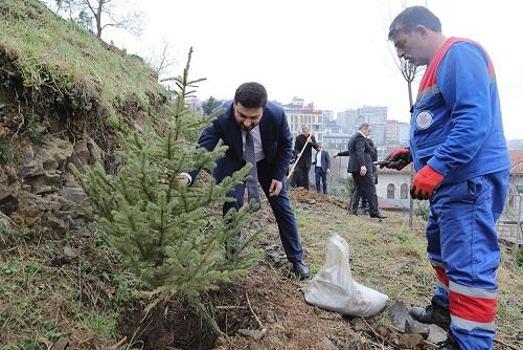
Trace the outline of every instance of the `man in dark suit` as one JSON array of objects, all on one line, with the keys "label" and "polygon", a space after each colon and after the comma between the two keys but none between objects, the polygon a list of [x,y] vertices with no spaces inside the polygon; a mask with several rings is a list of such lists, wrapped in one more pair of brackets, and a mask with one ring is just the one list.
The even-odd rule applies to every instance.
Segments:
[{"label": "man in dark suit", "polygon": [[[300,279],[309,278],[309,270],[303,262],[303,251],[299,239],[296,221],[284,183],[284,178],[289,166],[292,150],[292,138],[284,111],[279,106],[267,101],[267,93],[263,85],[250,81],[239,86],[235,93],[234,100],[228,107],[225,113],[221,115],[207,128],[203,132],[198,141],[200,146],[210,151],[214,149],[220,139],[229,147],[224,157],[218,160],[213,175],[218,183],[244,166],[249,161],[253,166],[246,181],[235,188],[231,196],[235,198],[235,203],[225,203],[223,209],[224,214],[233,208],[239,209],[244,203],[245,188],[252,199],[259,201],[258,182],[267,197],[276,219],[283,247],[289,260],[293,265],[293,271]],[[182,175],[186,177],[188,184],[192,184],[199,171],[196,170]]]},{"label": "man in dark suit", "polygon": [[[357,192],[355,186],[352,197],[351,203],[356,203],[356,208],[361,198],[361,204],[360,208],[362,208],[364,213],[368,215],[369,209],[368,200],[358,190]],[[371,138],[367,136],[367,142],[370,150],[369,154],[373,163],[378,160],[378,154],[377,149],[374,144]],[[377,166],[373,164],[373,176],[374,184],[378,184],[378,179]]]},{"label": "man in dark suit", "polygon": [[[303,152],[301,156],[297,161],[297,164],[295,168],[296,184],[297,187],[303,187],[309,190],[309,174],[311,166],[312,160],[312,148],[318,150],[318,146],[316,142],[315,138],[308,127],[304,126],[302,129],[302,133],[296,137],[295,142],[294,150],[297,157],[303,149]],[[306,142],[310,135],[309,143]]]},{"label": "man in dark suit", "polygon": [[[347,172],[351,173],[354,181],[355,191],[359,191],[363,197],[367,198],[369,206],[369,214],[371,218],[386,218],[386,216],[380,213],[378,209],[378,202],[374,180],[374,169],[373,162],[371,158],[371,150],[367,138],[371,131],[371,127],[367,122],[360,125],[358,131],[349,139],[347,151],[338,153],[335,157],[340,156],[349,156],[349,159]],[[358,204],[351,200],[351,207],[348,212],[356,213]]]},{"label": "man in dark suit", "polygon": [[316,186],[317,192],[327,194],[327,175],[330,171],[330,157],[328,152],[322,149],[321,143],[318,143],[318,148],[314,158],[313,164],[315,165],[315,176]]}]

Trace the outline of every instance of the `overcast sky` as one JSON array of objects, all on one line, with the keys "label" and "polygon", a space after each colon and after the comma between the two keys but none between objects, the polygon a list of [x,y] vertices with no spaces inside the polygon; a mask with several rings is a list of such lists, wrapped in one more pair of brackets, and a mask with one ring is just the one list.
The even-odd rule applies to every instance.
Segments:
[{"label": "overcast sky", "polygon": [[[287,103],[295,96],[304,98],[306,102],[313,102],[317,108],[336,111],[368,105],[389,106],[389,119],[409,121],[407,86],[395,65],[392,55],[392,45],[386,40],[388,26],[391,20],[401,10],[404,0],[321,0],[266,0],[262,1],[242,0],[149,0],[138,2],[137,9],[144,14],[144,30],[139,38],[109,30],[104,35],[106,41],[114,40],[115,44],[146,57],[155,52],[158,56],[164,41],[169,43],[171,53],[178,63],[174,70],[178,74],[190,45],[194,48],[192,76],[209,79],[200,85],[198,97],[205,99],[210,95],[222,99],[232,98],[235,88],[244,81],[258,81],[266,86],[271,100]],[[523,138],[521,104],[523,100],[523,55],[520,2],[505,0],[492,1],[474,0],[427,0],[428,6],[442,21],[443,33],[448,36],[465,36],[480,42],[489,52],[496,69],[506,136],[510,139]],[[406,1],[408,5],[425,4],[425,1]]]}]

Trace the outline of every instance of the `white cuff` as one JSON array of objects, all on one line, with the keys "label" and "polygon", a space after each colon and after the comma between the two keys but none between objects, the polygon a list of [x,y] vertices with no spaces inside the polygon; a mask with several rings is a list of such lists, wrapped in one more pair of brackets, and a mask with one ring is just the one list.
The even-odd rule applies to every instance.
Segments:
[{"label": "white cuff", "polygon": [[188,180],[190,185],[192,182],[192,178],[190,174],[183,172],[179,174],[182,175],[186,177]]}]

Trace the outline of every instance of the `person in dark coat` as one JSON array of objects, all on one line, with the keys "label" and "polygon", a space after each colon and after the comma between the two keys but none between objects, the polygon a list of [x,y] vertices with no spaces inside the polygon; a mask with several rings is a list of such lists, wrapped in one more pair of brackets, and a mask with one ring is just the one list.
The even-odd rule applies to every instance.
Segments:
[{"label": "person in dark coat", "polygon": [[318,149],[314,157],[313,165],[315,165],[315,179],[317,192],[327,194],[327,175],[330,171],[330,157],[328,152],[322,149],[321,143],[318,143]]},{"label": "person in dark coat", "polygon": [[[355,191],[359,192],[363,197],[367,198],[369,206],[369,216],[372,218],[386,218],[386,216],[379,212],[374,176],[374,165],[371,156],[371,150],[367,138],[371,131],[371,127],[367,122],[360,125],[358,131],[349,139],[348,146],[348,150],[344,152],[340,152],[334,157],[341,156],[349,156],[347,172],[351,173],[354,181]],[[348,212],[355,214],[357,213],[358,203],[351,201],[351,206]]]},{"label": "person in dark coat", "polygon": [[[304,126],[302,129],[302,133],[296,137],[294,146],[294,150],[297,156],[303,151],[301,158],[297,159],[297,163],[295,168],[296,184],[297,187],[303,187],[309,190],[309,173],[311,168],[312,160],[312,148],[318,151],[318,146],[315,138],[308,127]],[[309,142],[307,144],[307,140],[310,136]]]},{"label": "person in dark coat", "polygon": [[[374,144],[371,138],[367,137],[367,142],[369,146],[371,159],[373,161],[373,169],[374,185],[378,184],[378,178],[377,167],[374,162],[378,160],[378,154],[377,149]],[[360,207],[365,214],[368,214],[369,210],[369,207],[367,198],[363,197],[360,192],[355,191],[356,187],[354,189],[352,199],[357,205],[361,200],[361,205]]]},{"label": "person in dark coat", "polygon": [[[243,206],[245,190],[250,194],[258,191],[258,183],[265,194],[275,216],[282,244],[288,259],[292,263],[294,272],[300,279],[309,278],[309,270],[303,261],[304,256],[298,233],[296,219],[291,207],[284,180],[285,174],[287,173],[292,153],[292,138],[284,110],[280,106],[267,101],[267,93],[264,87],[259,83],[252,82],[242,84],[237,88],[233,103],[228,104],[226,111],[221,115],[207,128],[203,131],[198,141],[199,146],[210,151],[214,149],[220,139],[228,148],[223,157],[219,159],[214,170],[213,175],[218,183],[240,169],[249,161],[253,166],[253,175],[244,183],[237,185],[230,195],[236,201],[225,203],[223,209],[224,216],[232,207],[238,209]],[[200,169],[180,174],[187,185],[192,185]]]}]

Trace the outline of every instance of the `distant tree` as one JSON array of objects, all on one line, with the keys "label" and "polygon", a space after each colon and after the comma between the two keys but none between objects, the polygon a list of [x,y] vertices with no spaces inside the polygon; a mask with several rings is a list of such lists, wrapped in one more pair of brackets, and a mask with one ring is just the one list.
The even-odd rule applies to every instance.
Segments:
[{"label": "distant tree", "polygon": [[157,48],[151,48],[150,51],[151,54],[146,58],[146,61],[156,74],[158,81],[162,81],[162,76],[169,73],[171,69],[176,63],[176,61],[171,53],[170,47],[168,42],[164,41],[161,47],[161,51],[159,54]]},{"label": "distant tree", "polygon": [[134,34],[139,34],[141,30],[141,23],[139,14],[132,12],[122,15],[116,13],[115,5],[118,3],[123,4],[124,0],[54,0],[58,12],[63,12],[68,14],[69,18],[76,20],[81,25],[94,32],[97,37],[101,39],[103,30],[108,27],[122,28]]},{"label": "distant tree", "polygon": [[211,96],[208,99],[202,102],[202,107],[204,115],[211,115],[216,112],[218,108],[222,105],[222,101],[218,100]]}]

